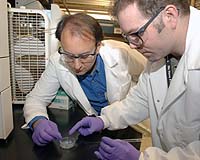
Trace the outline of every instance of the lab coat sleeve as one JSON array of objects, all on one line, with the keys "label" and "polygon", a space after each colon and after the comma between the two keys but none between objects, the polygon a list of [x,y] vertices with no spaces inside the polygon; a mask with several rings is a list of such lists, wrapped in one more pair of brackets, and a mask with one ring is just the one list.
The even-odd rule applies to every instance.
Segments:
[{"label": "lab coat sleeve", "polygon": [[160,149],[155,147],[151,147],[147,148],[144,152],[141,153],[139,160],[173,160],[200,160],[200,141],[195,141],[191,143],[186,147],[184,148],[177,147],[173,148],[167,153]]},{"label": "lab coat sleeve", "polygon": [[24,106],[24,115],[26,123],[27,124],[36,116],[43,116],[47,118],[48,118],[47,111],[46,107],[47,107],[55,96],[60,86],[58,79],[57,79],[55,63],[51,58],[49,62],[47,66],[47,67],[43,73],[40,78],[35,85],[34,89],[27,95],[26,100]]},{"label": "lab coat sleeve", "polygon": [[106,107],[102,109],[100,118],[101,117],[104,123],[104,128],[107,128],[111,130],[121,129],[125,128],[129,125],[134,125],[148,118],[149,117],[148,106],[147,91],[146,82],[148,77],[147,76],[146,72],[142,73],[136,86],[132,86],[127,96],[123,100],[119,101],[117,101]]}]

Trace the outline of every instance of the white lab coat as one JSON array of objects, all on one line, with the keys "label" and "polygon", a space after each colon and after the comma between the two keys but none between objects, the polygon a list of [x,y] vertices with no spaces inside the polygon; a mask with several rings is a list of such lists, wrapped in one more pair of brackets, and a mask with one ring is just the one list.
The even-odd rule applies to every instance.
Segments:
[{"label": "white lab coat", "polygon": [[114,129],[124,128],[128,125],[136,124],[150,116],[153,146],[145,150],[140,156],[140,160],[152,160],[156,159],[163,160],[171,159],[176,160],[200,159],[200,83],[200,29],[200,21],[196,21],[200,18],[200,11],[199,11],[191,7],[191,12],[187,37],[185,52],[180,61],[175,72],[169,88],[168,90],[167,84],[165,60],[163,59],[157,62],[150,64],[149,62],[147,68],[140,77],[137,85],[130,89],[130,91],[125,100],[116,102],[103,109],[101,113],[101,117],[105,124],[105,128]]},{"label": "white lab coat", "polygon": [[[55,53],[55,54],[51,56],[50,60],[46,69],[39,80],[36,84],[35,87],[27,96],[24,107],[24,113],[26,124],[30,122],[35,116],[44,116],[48,118],[46,107],[52,100],[55,96],[60,86],[64,89],[67,94],[74,100],[78,102],[82,108],[88,115],[92,114],[96,114],[95,110],[91,106],[75,75],[66,67],[62,65],[60,61],[60,57],[59,53]],[[105,40],[99,52],[103,60],[105,65],[105,69],[107,90],[107,97],[110,104],[118,100],[122,100],[126,95],[130,89],[131,85],[135,85],[138,80],[139,76],[143,70],[146,64],[146,60],[140,53],[135,50],[131,50],[129,46],[122,42],[111,40]]]}]

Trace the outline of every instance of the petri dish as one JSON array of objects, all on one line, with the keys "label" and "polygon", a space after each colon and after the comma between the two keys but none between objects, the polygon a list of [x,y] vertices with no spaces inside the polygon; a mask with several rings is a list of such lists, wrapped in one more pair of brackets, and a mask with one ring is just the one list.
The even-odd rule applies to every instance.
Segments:
[{"label": "petri dish", "polygon": [[74,147],[76,143],[76,138],[75,137],[67,136],[68,137],[64,137],[58,142],[60,143],[60,147],[64,149],[70,149]]}]

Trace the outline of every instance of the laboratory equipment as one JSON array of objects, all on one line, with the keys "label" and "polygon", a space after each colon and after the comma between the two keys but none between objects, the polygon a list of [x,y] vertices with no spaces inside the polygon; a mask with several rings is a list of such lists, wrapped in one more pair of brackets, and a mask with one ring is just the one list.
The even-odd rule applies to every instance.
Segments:
[{"label": "laboratory equipment", "polygon": [[0,34],[2,39],[0,43],[0,139],[6,139],[13,129],[13,122],[12,103],[11,96],[10,77],[9,57],[8,46],[8,31],[7,12],[7,1],[5,0],[1,0],[0,3],[0,13],[1,17],[0,24]]},{"label": "laboratory equipment", "polygon": [[8,18],[9,40],[10,66],[11,68],[11,81],[12,97],[13,103],[18,104],[24,103],[26,95],[31,91],[45,69],[48,62],[49,56],[57,51],[58,41],[55,37],[55,32],[57,23],[61,17],[61,11],[57,5],[52,4],[51,10],[27,9],[25,7],[21,8],[8,8]]},{"label": "laboratory equipment", "polygon": [[76,139],[77,140],[75,137],[71,136],[67,136],[65,137],[64,137],[59,141],[60,145],[61,148],[66,149],[70,149],[74,147],[76,143]]},{"label": "laboratory equipment", "polygon": [[75,132],[74,134],[70,135],[68,134],[63,137],[59,142],[61,148],[66,149],[70,149],[76,146],[77,144],[76,143],[80,134],[79,132]]}]

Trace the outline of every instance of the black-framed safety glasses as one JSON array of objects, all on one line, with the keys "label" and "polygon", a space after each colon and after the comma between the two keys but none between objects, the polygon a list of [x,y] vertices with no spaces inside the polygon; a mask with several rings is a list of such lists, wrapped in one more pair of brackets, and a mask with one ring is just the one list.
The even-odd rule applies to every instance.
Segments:
[{"label": "black-framed safety glasses", "polygon": [[144,24],[141,28],[140,27],[138,31],[131,33],[128,34],[122,33],[122,35],[129,44],[133,44],[134,45],[138,48],[142,48],[143,46],[144,41],[143,40],[141,37],[147,28],[160,13],[163,9],[164,10],[165,7],[161,7],[156,13],[153,17],[150,18],[146,24]]},{"label": "black-framed safety glasses", "polygon": [[78,54],[73,54],[66,51],[61,47],[59,47],[58,52],[59,54],[63,56],[64,60],[68,63],[73,63],[75,59],[79,59],[81,61],[79,62],[85,63],[89,63],[93,61],[94,59],[95,54],[96,56],[96,51],[97,47],[96,45],[95,49],[90,52],[86,53]]}]

